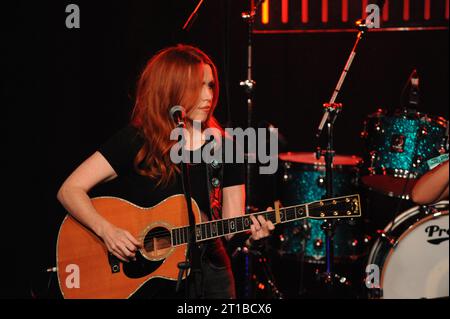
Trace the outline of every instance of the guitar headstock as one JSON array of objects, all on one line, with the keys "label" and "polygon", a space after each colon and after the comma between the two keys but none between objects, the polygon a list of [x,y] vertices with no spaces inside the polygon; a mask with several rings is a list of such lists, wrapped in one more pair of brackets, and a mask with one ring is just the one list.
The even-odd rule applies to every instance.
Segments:
[{"label": "guitar headstock", "polygon": [[342,218],[352,218],[361,216],[361,209],[360,198],[359,194],[350,195],[327,199],[310,203],[308,206],[308,218],[319,219]]}]

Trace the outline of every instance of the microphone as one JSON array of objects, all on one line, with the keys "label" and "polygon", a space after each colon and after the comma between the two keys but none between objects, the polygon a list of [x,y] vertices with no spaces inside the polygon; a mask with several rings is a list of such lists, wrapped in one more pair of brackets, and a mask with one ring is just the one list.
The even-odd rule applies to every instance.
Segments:
[{"label": "microphone", "polygon": [[178,127],[184,127],[184,119],[186,114],[185,110],[182,106],[178,105],[174,105],[169,111],[169,114],[172,119],[177,126]]}]

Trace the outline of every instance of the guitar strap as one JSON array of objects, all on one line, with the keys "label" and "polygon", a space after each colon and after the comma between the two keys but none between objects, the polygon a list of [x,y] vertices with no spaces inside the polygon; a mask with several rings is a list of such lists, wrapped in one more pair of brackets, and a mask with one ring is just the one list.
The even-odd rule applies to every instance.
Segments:
[{"label": "guitar strap", "polygon": [[[221,158],[216,157],[212,159],[210,163],[206,163],[206,175],[210,206],[211,218],[218,220],[222,218],[222,192],[224,164],[224,156],[223,152],[220,152],[221,156]],[[224,140],[222,140],[222,145],[224,145]],[[213,140],[211,143],[215,143]],[[218,149],[220,151],[223,149]]]}]

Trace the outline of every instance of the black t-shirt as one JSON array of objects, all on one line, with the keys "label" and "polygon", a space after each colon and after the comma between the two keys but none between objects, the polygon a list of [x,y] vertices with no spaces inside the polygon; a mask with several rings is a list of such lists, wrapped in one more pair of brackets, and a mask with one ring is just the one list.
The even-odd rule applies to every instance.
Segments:
[{"label": "black t-shirt", "polygon": [[[129,125],[122,129],[99,148],[99,152],[103,155],[115,171],[118,176],[117,184],[118,184],[117,190],[122,193],[123,198],[139,206],[146,207],[154,206],[166,198],[176,194],[183,194],[181,179],[178,174],[177,181],[164,188],[160,187],[156,187],[157,181],[141,175],[134,170],[134,159],[143,144],[143,139],[135,127]],[[201,210],[210,217],[210,211],[208,195],[206,172],[206,163],[202,163],[189,165],[191,190],[193,199],[197,202]],[[225,163],[223,175],[223,187],[227,187],[231,186],[244,184],[244,168],[243,164],[229,163]],[[200,152],[206,144],[200,148],[190,153]]]},{"label": "black t-shirt", "polygon": [[[139,174],[134,168],[134,159],[143,144],[143,137],[139,134],[139,130],[131,125],[128,125],[99,147],[99,151],[110,164],[118,176],[116,179],[102,185],[97,186],[90,194],[93,198],[95,196],[106,195],[120,197],[137,205],[143,207],[150,207],[159,203],[168,197],[177,194],[183,194],[181,178],[178,174],[175,182],[166,187],[156,186],[157,181],[145,176]],[[202,163],[189,165],[191,192],[192,197],[198,205],[201,211],[205,213],[210,219],[210,208],[206,174],[206,165],[203,161]],[[223,180],[223,187],[226,187],[244,184],[244,165],[237,163],[224,163]],[[213,263],[220,267],[230,263],[223,257],[224,252],[220,239],[210,241],[207,253]],[[203,147],[193,152],[200,152],[206,143]]]}]

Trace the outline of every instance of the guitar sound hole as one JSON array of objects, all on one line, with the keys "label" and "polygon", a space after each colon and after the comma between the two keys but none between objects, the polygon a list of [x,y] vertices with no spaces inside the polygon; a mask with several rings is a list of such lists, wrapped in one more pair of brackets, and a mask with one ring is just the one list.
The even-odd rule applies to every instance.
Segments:
[{"label": "guitar sound hole", "polygon": [[157,258],[163,256],[168,253],[171,247],[172,247],[171,242],[171,236],[170,231],[162,227],[156,227],[148,232],[145,237],[144,242],[144,249],[147,256],[153,258]]}]

